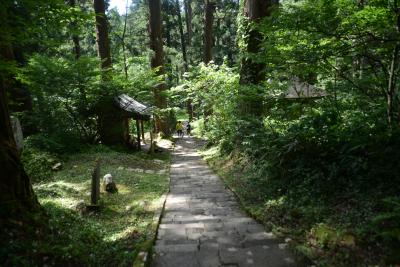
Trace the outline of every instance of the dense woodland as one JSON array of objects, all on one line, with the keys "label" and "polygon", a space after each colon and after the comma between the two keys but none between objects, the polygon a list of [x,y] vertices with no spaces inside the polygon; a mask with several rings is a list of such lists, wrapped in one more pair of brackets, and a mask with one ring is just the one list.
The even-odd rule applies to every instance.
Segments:
[{"label": "dense woodland", "polygon": [[[0,256],[6,266],[28,266],[48,264],[60,266],[129,265],[137,255],[136,247],[123,248],[132,256],[119,257],[117,252],[104,253],[116,261],[96,262],[83,247],[73,247],[74,242],[60,234],[60,242],[47,237],[69,222],[79,224],[78,214],[71,211],[60,216],[60,209],[44,204],[40,184],[57,177],[52,169],[53,163],[94,151],[117,158],[128,157],[151,159],[147,154],[131,151],[136,137],[134,121],[127,123],[112,110],[114,96],[124,93],[154,109],[154,123],[145,123],[145,129],[167,139],[172,137],[177,120],[190,119],[198,137],[208,140],[203,154],[237,196],[249,213],[275,232],[292,239],[291,248],[321,266],[396,266],[400,261],[400,2],[393,0],[133,0],[122,15],[115,9],[108,9],[108,0],[3,0],[0,4],[0,220],[2,227]],[[9,115],[19,118],[23,129],[24,147],[21,153],[16,149]],[[93,231],[86,229],[80,240],[98,244],[100,240]],[[42,240],[36,249],[31,248],[34,239]],[[58,244],[52,253],[46,243]],[[75,237],[80,228],[73,228],[75,232],[65,233]],[[108,250],[107,245],[99,246],[99,251]]]}]

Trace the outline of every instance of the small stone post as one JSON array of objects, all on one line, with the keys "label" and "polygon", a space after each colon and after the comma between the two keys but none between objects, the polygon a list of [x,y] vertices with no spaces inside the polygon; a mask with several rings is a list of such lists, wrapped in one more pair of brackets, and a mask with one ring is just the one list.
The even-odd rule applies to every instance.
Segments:
[{"label": "small stone post", "polygon": [[100,160],[96,158],[95,165],[92,175],[91,194],[91,205],[88,207],[93,210],[98,210],[98,201],[100,197]]}]

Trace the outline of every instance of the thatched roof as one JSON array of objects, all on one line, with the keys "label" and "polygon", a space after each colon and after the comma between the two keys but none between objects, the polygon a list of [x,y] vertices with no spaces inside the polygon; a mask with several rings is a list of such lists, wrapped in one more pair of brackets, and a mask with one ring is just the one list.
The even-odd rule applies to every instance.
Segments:
[{"label": "thatched roof", "polygon": [[300,81],[298,78],[294,78],[296,79],[293,79],[293,83],[289,86],[287,91],[284,94],[284,98],[287,99],[294,99],[313,98],[319,98],[324,97],[328,95],[324,90],[318,88],[313,85],[309,84],[310,83]]},{"label": "thatched roof", "polygon": [[131,117],[135,119],[145,120],[149,120],[151,115],[151,107],[148,107],[125,94],[122,94],[114,98],[116,106],[118,107],[124,111]]}]

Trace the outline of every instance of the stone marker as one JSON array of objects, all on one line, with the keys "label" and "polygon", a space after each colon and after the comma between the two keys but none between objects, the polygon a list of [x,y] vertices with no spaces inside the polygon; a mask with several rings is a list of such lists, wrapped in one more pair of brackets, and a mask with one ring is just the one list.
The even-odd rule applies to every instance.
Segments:
[{"label": "stone marker", "polygon": [[110,193],[116,193],[118,190],[116,186],[115,182],[113,182],[113,177],[110,173],[105,175],[104,174],[103,181],[104,190]]},{"label": "stone marker", "polygon": [[61,170],[62,166],[63,165],[59,162],[57,163],[52,166],[52,170],[54,171],[58,171]]},{"label": "stone marker", "polygon": [[88,205],[87,208],[88,210],[93,211],[97,211],[99,210],[98,201],[100,197],[100,162],[98,158],[95,163],[95,166],[92,175],[91,194],[91,205]]}]

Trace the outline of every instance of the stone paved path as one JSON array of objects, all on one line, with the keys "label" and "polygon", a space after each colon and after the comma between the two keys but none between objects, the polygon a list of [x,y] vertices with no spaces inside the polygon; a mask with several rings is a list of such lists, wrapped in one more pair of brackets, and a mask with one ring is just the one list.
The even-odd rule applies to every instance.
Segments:
[{"label": "stone paved path", "polygon": [[196,143],[190,138],[185,138],[178,141],[172,158],[171,175],[171,187],[166,203],[165,211],[159,228],[153,261],[153,267],[217,267],[221,266],[238,267],[246,266],[261,267],[296,266],[292,256],[288,251],[284,242],[275,238],[271,233],[265,232],[263,226],[247,216],[239,207],[232,192],[226,189],[220,180],[209,168],[196,151]]}]

